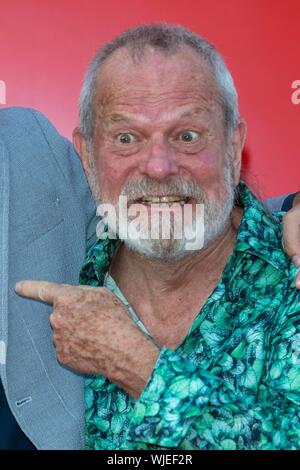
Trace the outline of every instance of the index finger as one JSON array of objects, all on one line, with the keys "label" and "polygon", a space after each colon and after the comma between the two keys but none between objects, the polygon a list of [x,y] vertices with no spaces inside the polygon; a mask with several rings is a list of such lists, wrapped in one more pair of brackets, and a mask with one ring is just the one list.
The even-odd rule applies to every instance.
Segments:
[{"label": "index finger", "polygon": [[39,300],[51,304],[53,304],[57,296],[62,293],[62,290],[66,289],[66,285],[45,281],[27,280],[18,282],[15,286],[15,292],[19,295],[36,300]]}]

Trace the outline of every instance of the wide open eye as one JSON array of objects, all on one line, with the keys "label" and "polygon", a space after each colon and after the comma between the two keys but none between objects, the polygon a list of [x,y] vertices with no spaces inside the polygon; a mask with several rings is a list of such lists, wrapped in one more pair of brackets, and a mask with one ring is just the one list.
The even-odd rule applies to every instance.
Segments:
[{"label": "wide open eye", "polygon": [[199,137],[199,133],[194,131],[188,130],[184,131],[179,134],[179,139],[181,142],[188,143],[192,143],[196,141]]},{"label": "wide open eye", "polygon": [[135,140],[135,138],[132,133],[127,132],[129,133],[125,132],[127,133],[121,133],[117,135],[117,142],[121,144],[129,144],[134,142]]}]

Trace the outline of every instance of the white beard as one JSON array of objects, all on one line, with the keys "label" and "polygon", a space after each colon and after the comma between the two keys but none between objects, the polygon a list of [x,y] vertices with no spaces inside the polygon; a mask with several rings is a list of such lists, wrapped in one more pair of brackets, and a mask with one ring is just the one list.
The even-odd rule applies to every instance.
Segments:
[{"label": "white beard", "polygon": [[[137,237],[130,237],[130,232],[128,237],[123,240],[126,246],[144,256],[162,260],[178,260],[194,254],[195,250],[204,249],[221,234],[229,220],[234,203],[234,198],[235,194],[232,173],[232,169],[228,166],[224,173],[226,192],[225,197],[223,201],[216,201],[210,200],[204,195],[202,200],[198,203],[204,205],[204,218],[197,218],[193,217],[191,225],[189,222],[189,227],[184,226],[182,230],[182,236],[179,240],[174,237],[174,232],[176,232],[176,219],[170,230],[171,237],[163,240],[162,235],[161,224],[159,228],[159,239],[155,239],[148,236],[147,238]],[[203,232],[204,237],[201,236],[192,243],[193,248],[191,248],[191,238],[186,235],[192,232],[194,234]],[[177,225],[180,225],[181,220]]]},{"label": "white beard", "polygon": [[[133,201],[141,197],[156,194],[164,195],[177,194],[190,195],[195,199],[197,204],[204,204],[204,216],[200,219],[195,217],[194,211],[192,220],[187,228],[184,218],[184,224],[181,228],[182,235],[179,239],[174,236],[182,222],[174,219],[174,223],[170,225],[170,237],[165,240],[162,236],[161,223],[156,228],[155,236],[153,238],[153,230],[150,235],[150,226],[148,216],[140,225],[141,229],[139,233],[135,231],[134,236],[126,229],[132,222],[132,218],[128,217],[125,221],[119,218],[119,209],[118,204],[113,204],[117,217],[117,226],[107,221],[109,231],[116,234],[119,238],[123,240],[126,246],[144,256],[162,260],[178,260],[194,254],[195,250],[199,250],[205,248],[221,234],[229,220],[234,203],[235,189],[234,191],[233,172],[230,156],[227,156],[228,160],[224,173],[225,194],[222,201],[209,199],[201,188],[189,182],[179,180],[168,183],[145,178],[140,181],[128,183],[123,190],[121,195]],[[193,234],[202,232],[203,236],[195,240],[191,250],[191,230]],[[98,195],[97,199],[104,202],[100,194]],[[121,236],[126,232],[126,237]]]}]

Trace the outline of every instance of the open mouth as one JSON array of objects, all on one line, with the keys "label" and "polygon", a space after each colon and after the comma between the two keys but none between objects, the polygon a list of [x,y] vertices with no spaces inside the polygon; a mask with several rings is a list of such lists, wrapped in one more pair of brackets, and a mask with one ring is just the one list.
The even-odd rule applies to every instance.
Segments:
[{"label": "open mouth", "polygon": [[183,205],[188,203],[191,199],[189,196],[175,195],[172,195],[168,196],[151,196],[143,197],[135,201],[135,203],[137,203],[147,205],[167,205],[178,204]]}]

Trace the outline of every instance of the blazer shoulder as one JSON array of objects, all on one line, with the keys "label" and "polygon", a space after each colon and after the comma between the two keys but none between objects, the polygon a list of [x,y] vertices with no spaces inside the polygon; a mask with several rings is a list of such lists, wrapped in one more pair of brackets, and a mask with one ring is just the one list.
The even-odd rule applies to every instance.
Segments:
[{"label": "blazer shoulder", "polygon": [[59,194],[60,198],[69,201],[70,208],[79,204],[81,214],[87,225],[94,222],[96,209],[80,159],[71,142],[60,134],[45,115],[39,111],[31,108],[14,107],[0,109],[0,141],[4,143],[5,154],[9,162],[11,178],[11,183],[14,187],[16,196],[26,185],[40,194],[45,199],[49,196],[48,192]]},{"label": "blazer shoulder", "polygon": [[34,109],[30,108],[13,107],[11,108],[5,108],[0,110],[0,137],[9,154],[10,162],[13,168],[18,164],[24,163],[30,167],[34,167],[36,171],[42,171],[43,165],[47,164],[47,170],[60,171],[66,179],[70,178],[70,174],[77,179],[82,180],[82,174],[83,172],[79,156],[75,151],[71,142],[60,134],[44,114]]},{"label": "blazer shoulder", "polygon": [[75,152],[70,142],[65,137],[61,136],[46,116],[39,111],[31,108],[12,107],[10,108],[5,108],[0,110],[0,138],[4,141],[7,146],[13,147],[14,142],[22,141],[22,143],[32,142],[36,143],[40,141],[47,144],[51,148],[58,146],[60,148],[71,149]]}]

